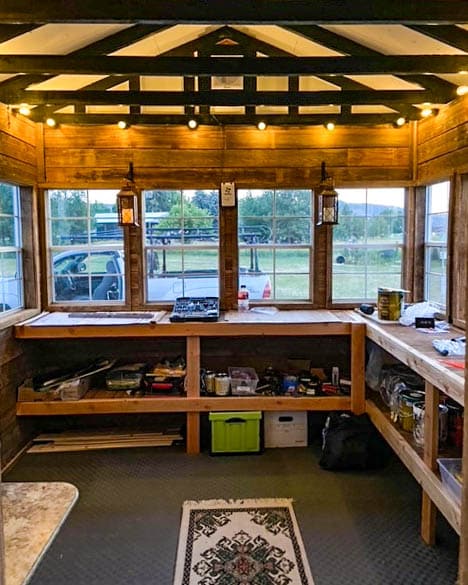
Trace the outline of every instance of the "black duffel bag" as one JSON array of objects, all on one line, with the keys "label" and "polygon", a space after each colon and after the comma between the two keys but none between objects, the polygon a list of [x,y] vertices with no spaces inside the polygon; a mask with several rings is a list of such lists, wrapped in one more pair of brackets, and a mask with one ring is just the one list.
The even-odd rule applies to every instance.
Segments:
[{"label": "black duffel bag", "polygon": [[372,424],[367,414],[358,415],[334,412],[329,414],[322,433],[323,438],[322,447],[322,452],[319,464],[323,469],[332,470],[363,469],[370,469],[384,466],[388,461],[391,452],[390,448]]}]

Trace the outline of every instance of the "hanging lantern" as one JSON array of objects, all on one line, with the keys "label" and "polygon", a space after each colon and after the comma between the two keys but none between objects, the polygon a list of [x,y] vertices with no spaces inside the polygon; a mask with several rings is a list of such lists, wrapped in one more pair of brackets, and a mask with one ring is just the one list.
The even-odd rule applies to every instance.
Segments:
[{"label": "hanging lantern", "polygon": [[138,196],[134,182],[133,169],[133,163],[129,163],[129,171],[126,177],[127,182],[122,188],[117,195],[118,222],[120,226],[139,226],[138,219]]},{"label": "hanging lantern", "polygon": [[333,178],[326,173],[325,162],[322,162],[321,167],[321,180],[318,197],[318,219],[316,225],[334,225],[338,224],[338,194],[333,185]]}]

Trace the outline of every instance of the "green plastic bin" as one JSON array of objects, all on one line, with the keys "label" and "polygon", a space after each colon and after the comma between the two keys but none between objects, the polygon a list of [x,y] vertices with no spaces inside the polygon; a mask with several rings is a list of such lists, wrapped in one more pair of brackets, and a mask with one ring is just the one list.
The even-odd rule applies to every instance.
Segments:
[{"label": "green plastic bin", "polygon": [[262,415],[261,411],[253,411],[251,412],[215,412],[209,413],[209,419],[211,423],[211,453],[251,453],[260,451],[260,423]]}]

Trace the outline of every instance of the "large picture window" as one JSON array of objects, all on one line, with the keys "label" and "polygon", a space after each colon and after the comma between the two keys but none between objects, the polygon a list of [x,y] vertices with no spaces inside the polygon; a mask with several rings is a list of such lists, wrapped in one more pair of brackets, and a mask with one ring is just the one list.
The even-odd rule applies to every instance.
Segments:
[{"label": "large picture window", "polygon": [[339,224],[333,227],[333,266],[332,271],[333,281],[332,294],[334,302],[349,302],[376,301],[378,287],[402,288],[402,251],[404,240],[405,191],[401,188],[377,189],[367,189],[339,189]]},{"label": "large picture window", "polygon": [[0,312],[3,313],[24,308],[23,291],[24,283],[22,265],[22,257],[21,208],[19,187],[5,183],[0,183]]},{"label": "large picture window", "polygon": [[144,215],[146,274],[146,301],[172,301],[179,297],[219,296],[219,192],[215,190],[153,190],[144,192]]},{"label": "large picture window", "polygon": [[312,235],[312,190],[281,190],[238,190],[239,283],[246,285],[252,299],[272,299],[280,301],[310,301],[312,288],[311,281]]},{"label": "large picture window", "polygon": [[64,304],[75,303],[122,303],[125,299],[124,275],[123,230],[117,225],[116,197],[117,190],[49,190],[47,194],[47,225],[49,256],[49,289],[52,302]]},{"label": "large picture window", "polygon": [[425,236],[425,264],[424,291],[425,299],[435,303],[441,307],[446,307],[446,296],[447,276],[446,272],[447,264],[447,246],[449,203],[450,183],[446,181],[428,186],[426,190],[426,213]]}]

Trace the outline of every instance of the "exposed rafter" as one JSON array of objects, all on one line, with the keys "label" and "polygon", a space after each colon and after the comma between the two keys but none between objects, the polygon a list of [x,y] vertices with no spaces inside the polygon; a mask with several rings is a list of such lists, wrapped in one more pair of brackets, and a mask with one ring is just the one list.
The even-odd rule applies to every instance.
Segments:
[{"label": "exposed rafter", "polygon": [[468,31],[456,26],[442,26],[415,25],[410,27],[413,30],[430,37],[436,40],[466,52],[468,52]]},{"label": "exposed rafter", "polygon": [[[306,114],[292,115],[288,114],[244,115],[209,114],[196,116],[198,123],[204,125],[255,125],[261,120],[270,125],[320,125],[331,121],[342,125],[351,124],[372,126],[394,124],[395,120],[395,114],[352,114],[348,113],[331,115],[323,114]],[[114,124],[123,119],[130,125],[179,125],[187,123],[189,115],[169,115],[147,114],[132,115],[106,114],[55,114],[54,118],[58,124],[101,125]],[[31,118],[34,119],[34,111]]]},{"label": "exposed rafter", "polygon": [[437,73],[457,73],[461,70],[468,70],[468,55],[403,55],[358,57],[354,56],[338,57],[270,57],[266,58],[248,57],[131,57],[104,56],[98,59],[94,56],[10,55],[0,57],[0,73],[25,73],[53,75],[67,74],[140,75],[176,76],[250,75],[277,76],[316,75],[355,75],[388,74],[397,75]]},{"label": "exposed rafter", "polygon": [[324,24],[353,23],[454,24],[468,21],[468,8],[466,0],[429,0],[413,2],[394,2],[387,0],[374,0],[370,2],[357,2],[353,0],[261,0],[232,0],[226,3],[215,0],[179,0],[175,3],[164,0],[127,0],[123,2],[98,2],[94,0],[82,0],[76,4],[66,0],[43,0],[33,3],[29,0],[2,0],[2,22],[9,23],[107,23],[185,24],[223,24],[227,22],[249,24]]},{"label": "exposed rafter", "polygon": [[148,105],[169,106],[200,105],[223,106],[267,105],[316,105],[339,104],[382,104],[382,102],[401,104],[412,104],[424,102],[440,103],[448,101],[449,96],[442,93],[438,94],[429,90],[341,91],[300,91],[296,92],[282,91],[263,91],[251,92],[239,90],[225,90],[188,92],[178,91],[143,91],[139,92],[129,91],[39,91],[35,90],[12,93],[0,90],[0,100],[6,103],[15,104],[27,102],[31,105],[42,104],[61,104],[78,103],[102,105]]}]

